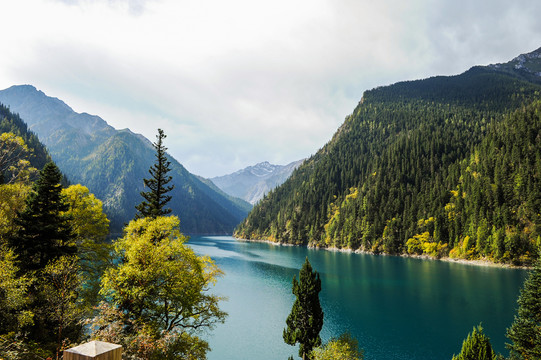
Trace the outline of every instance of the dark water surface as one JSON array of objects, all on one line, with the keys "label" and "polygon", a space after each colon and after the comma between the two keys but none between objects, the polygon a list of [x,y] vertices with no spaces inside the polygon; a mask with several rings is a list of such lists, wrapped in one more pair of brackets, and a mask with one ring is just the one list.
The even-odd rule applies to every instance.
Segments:
[{"label": "dark water surface", "polygon": [[319,272],[322,280],[320,299],[325,316],[321,334],[323,341],[347,331],[357,338],[367,360],[405,359],[412,360],[447,359],[459,352],[463,340],[474,326],[481,322],[495,349],[507,355],[505,331],[512,322],[516,307],[516,300],[527,272],[523,270],[494,268],[445,262],[386,256],[334,252],[296,247],[277,246],[264,243],[239,242],[231,237],[193,237],[188,243],[198,254],[211,256],[225,273],[212,292],[229,298],[220,307],[230,314],[225,323],[217,326],[208,339],[212,350],[208,355],[209,360],[257,359],[264,360],[287,359],[289,355],[297,355],[297,349],[284,343],[282,337],[285,321],[293,305],[294,297],[291,292],[291,283],[308,255],[313,268]]}]

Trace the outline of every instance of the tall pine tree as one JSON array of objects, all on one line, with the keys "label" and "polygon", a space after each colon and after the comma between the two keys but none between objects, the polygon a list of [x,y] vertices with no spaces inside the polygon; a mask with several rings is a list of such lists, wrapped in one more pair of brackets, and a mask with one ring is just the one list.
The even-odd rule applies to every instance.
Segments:
[{"label": "tall pine tree", "polygon": [[169,214],[173,210],[163,207],[171,200],[172,196],[166,194],[174,188],[174,185],[167,185],[173,178],[166,174],[171,170],[170,166],[171,162],[167,160],[166,153],[167,148],[163,145],[163,141],[166,137],[162,129],[158,129],[157,141],[153,145],[156,150],[156,163],[150,167],[149,172],[152,178],[144,179],[144,184],[150,191],[140,192],[144,199],[140,204],[136,206],[137,212],[135,219],[147,217],[155,218],[161,216]]},{"label": "tall pine tree", "polygon": [[299,282],[294,276],[292,291],[296,298],[291,311],[286,321],[287,327],[283,332],[284,341],[288,344],[293,346],[299,342],[299,355],[304,359],[308,359],[313,348],[321,345],[321,339],[319,335],[323,325],[323,319],[324,315],[319,300],[319,293],[321,290],[321,281],[318,273],[313,270],[307,257],[299,273]]},{"label": "tall pine tree", "polygon": [[541,359],[541,257],[525,281],[518,300],[519,307],[513,323],[507,331],[507,337],[513,342],[507,345],[513,358],[522,359]]},{"label": "tall pine tree", "polygon": [[20,271],[24,273],[28,271],[44,269],[48,262],[64,255],[74,254],[76,250],[73,232],[67,216],[63,214],[69,207],[61,193],[61,186],[62,174],[54,163],[50,162],[41,170],[39,179],[35,183],[32,191],[26,200],[26,207],[18,216],[16,221],[20,229],[11,239],[11,245],[15,250],[18,257]]}]

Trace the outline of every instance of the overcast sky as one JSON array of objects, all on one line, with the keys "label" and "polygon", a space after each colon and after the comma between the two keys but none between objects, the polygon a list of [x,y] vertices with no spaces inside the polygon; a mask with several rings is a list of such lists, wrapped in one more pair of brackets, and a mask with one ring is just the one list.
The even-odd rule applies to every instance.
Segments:
[{"label": "overcast sky", "polygon": [[207,177],[226,174],[262,161],[283,164],[310,156],[326,143],[354,108],[365,90],[399,81],[460,73],[475,65],[506,62],[518,55],[541,47],[541,1],[537,0],[327,0],[14,0],[0,2],[0,36],[2,47],[0,58],[0,90],[12,85],[31,84],[51,96],[60,98],[77,111],[98,115],[116,128],[128,128],[154,141],[158,126],[166,131],[168,151],[191,172]]}]

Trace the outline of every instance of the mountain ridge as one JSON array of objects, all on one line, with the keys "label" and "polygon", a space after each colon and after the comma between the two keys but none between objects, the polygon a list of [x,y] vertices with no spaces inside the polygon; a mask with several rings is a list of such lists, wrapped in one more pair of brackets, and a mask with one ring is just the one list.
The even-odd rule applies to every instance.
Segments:
[{"label": "mountain ridge", "polygon": [[[50,97],[30,84],[11,87],[0,92],[0,101],[19,114],[47,147],[54,161],[70,180],[87,186],[104,204],[104,209],[111,221],[112,231],[118,233],[126,222],[132,219],[135,213],[135,205],[142,201],[139,192],[143,190],[143,178],[148,177],[148,170],[154,162],[154,151],[151,141],[127,129],[116,130],[100,117],[86,113],[77,113],[60,99]],[[236,201],[213,189],[189,172],[168,153],[167,155],[172,164],[172,175],[175,188],[172,192],[173,199],[170,204],[174,214],[180,217],[182,231],[192,234],[231,234],[233,229],[246,215],[249,205]]]},{"label": "mountain ridge", "polygon": [[506,63],[490,64],[485,67],[496,71],[513,73],[517,75],[522,76],[532,81],[541,83],[541,66],[540,62],[541,56],[541,47],[531,52],[519,55]]}]

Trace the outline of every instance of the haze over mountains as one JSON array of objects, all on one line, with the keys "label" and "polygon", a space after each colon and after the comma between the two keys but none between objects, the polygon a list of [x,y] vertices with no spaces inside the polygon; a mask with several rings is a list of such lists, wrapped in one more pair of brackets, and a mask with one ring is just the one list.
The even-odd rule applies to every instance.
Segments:
[{"label": "haze over mountains", "polygon": [[256,203],[266,195],[269,191],[282,184],[304,160],[299,160],[286,165],[275,165],[268,162],[262,162],[237,171],[231,174],[211,178],[210,180],[226,193],[244,200],[252,204]]},{"label": "haze over mountains", "polygon": [[[155,160],[155,152],[150,141],[141,135],[135,134],[128,129],[116,130],[98,116],[75,112],[66,104],[59,99],[50,97],[30,85],[11,87],[0,92],[0,103],[7,105],[11,111],[19,114],[29,127],[47,147],[54,161],[67,176],[72,183],[81,183],[103,201],[105,211],[110,219],[112,232],[119,232],[123,225],[133,218],[135,211],[134,206],[142,200],[140,193],[143,189],[143,178],[149,177],[148,170]],[[192,234],[230,234],[235,226],[244,218],[251,206],[242,200],[233,198],[207,182],[190,173],[174,158],[168,156],[171,163],[173,182],[175,188],[172,192],[173,199],[170,204],[174,214],[181,218],[181,231]]]}]

